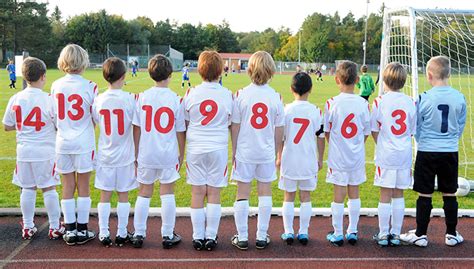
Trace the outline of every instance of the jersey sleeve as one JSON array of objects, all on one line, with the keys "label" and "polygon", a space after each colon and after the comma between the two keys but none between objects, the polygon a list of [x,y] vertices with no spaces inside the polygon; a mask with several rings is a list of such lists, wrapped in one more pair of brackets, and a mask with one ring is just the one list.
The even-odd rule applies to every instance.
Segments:
[{"label": "jersey sleeve", "polygon": [[2,123],[7,126],[15,126],[15,119],[14,114],[12,110],[12,107],[15,97],[14,95],[9,101],[5,110],[5,113],[3,118]]},{"label": "jersey sleeve", "polygon": [[182,97],[180,101],[180,109],[183,114],[185,121],[190,121],[190,115],[188,110],[187,109],[187,105],[189,97],[189,96],[185,95],[187,96]]},{"label": "jersey sleeve", "polygon": [[99,114],[97,110],[98,110],[97,106],[97,102],[94,102],[92,105],[92,118],[94,122],[94,123],[98,124],[99,122],[99,117],[98,113]]},{"label": "jersey sleeve", "polygon": [[324,132],[330,132],[331,130],[332,120],[331,101],[329,100],[327,100],[325,107],[323,122],[324,128]]},{"label": "jersey sleeve", "polygon": [[178,132],[185,132],[186,130],[185,119],[184,112],[182,106],[183,106],[183,102],[181,102],[181,98],[178,96],[176,96],[176,101],[178,109],[177,108],[176,123],[175,122],[176,130]]},{"label": "jersey sleeve", "polygon": [[373,102],[371,115],[370,119],[371,131],[374,132],[378,132],[380,131],[380,127],[379,114],[380,116],[379,107],[379,102],[380,102],[379,98],[375,98]]},{"label": "jersey sleeve", "polygon": [[285,125],[285,116],[284,107],[283,103],[279,97],[277,104],[276,116],[275,121],[275,126],[277,127],[281,127]]},{"label": "jersey sleeve", "polygon": [[140,105],[140,97],[138,93],[135,98],[136,99],[135,104],[134,111],[135,109],[133,117],[132,124],[136,126],[140,126],[140,109],[139,111]]},{"label": "jersey sleeve", "polygon": [[372,94],[375,90],[375,85],[373,80],[371,76],[369,76],[369,82]]},{"label": "jersey sleeve", "polygon": [[459,127],[458,131],[458,135],[459,139],[461,137],[465,127],[466,121],[466,103],[465,98],[463,95],[462,98],[461,111],[458,120]]},{"label": "jersey sleeve", "polygon": [[422,98],[423,94],[421,95],[419,95],[419,96],[416,108],[416,130],[415,139],[418,141],[420,134],[421,127],[423,123],[423,115],[425,107],[425,103],[427,102],[426,98]]},{"label": "jersey sleeve", "polygon": [[232,123],[240,124],[241,122],[241,113],[239,105],[240,103],[239,96],[240,90],[235,93],[234,98],[232,111],[232,115],[231,119]]}]

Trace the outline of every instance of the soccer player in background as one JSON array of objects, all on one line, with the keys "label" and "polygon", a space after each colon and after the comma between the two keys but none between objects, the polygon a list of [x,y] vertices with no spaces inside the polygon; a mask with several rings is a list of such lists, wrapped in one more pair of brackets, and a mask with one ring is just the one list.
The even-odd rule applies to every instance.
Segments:
[{"label": "soccer player in background", "polygon": [[[221,214],[221,189],[227,186],[228,178],[228,140],[233,101],[232,92],[221,86],[218,82],[222,74],[223,66],[223,61],[220,55],[214,51],[205,51],[200,54],[198,62],[198,72],[204,82],[189,90],[183,100],[183,109],[187,127],[186,137],[187,143],[187,156],[186,161],[187,183],[192,185],[191,218],[193,229],[193,247],[197,250],[213,250],[217,245],[217,235]],[[207,209],[204,209],[205,200],[207,200]]]},{"label": "soccer player in background", "polygon": [[168,88],[173,71],[171,62],[163,55],[159,54],[151,58],[148,64],[148,72],[154,82],[154,86],[139,95],[133,121],[136,158],[138,163],[137,178],[139,185],[139,193],[135,204],[134,227],[135,231],[131,241],[135,248],[141,248],[146,237],[147,222],[150,204],[154,189],[155,182],[160,181],[161,214],[162,225],[161,230],[163,248],[168,249],[178,244],[182,237],[174,232],[176,213],[176,205],[174,191],[175,182],[180,178],[179,172],[183,159],[184,153],[185,133],[186,129],[183,112],[180,106],[180,97]]},{"label": "soccer player in background", "polygon": [[304,72],[299,72],[292,77],[291,91],[295,99],[294,103],[288,104],[285,108],[285,118],[284,141],[278,155],[277,166],[281,160],[279,188],[285,191],[282,214],[285,233],[281,235],[282,240],[288,244],[292,244],[295,238],[293,229],[294,213],[294,202],[297,190],[299,189],[300,205],[300,225],[298,234],[296,238],[301,244],[305,245],[309,242],[308,230],[312,213],[311,192],[315,190],[317,185],[317,177],[318,171],[322,169],[324,150],[325,144],[324,137],[322,111],[314,105],[308,102],[308,98],[311,92],[312,87],[312,83],[310,75]]},{"label": "soccer player in background", "polygon": [[232,239],[232,244],[239,249],[244,250],[248,249],[248,225],[249,201],[252,180],[256,178],[258,189],[258,219],[256,239],[256,249],[265,249],[270,242],[268,231],[272,207],[272,193],[271,184],[276,178],[275,156],[282,142],[284,119],[284,109],[281,97],[275,90],[268,85],[276,70],[275,64],[269,53],[260,50],[250,57],[248,71],[252,83],[235,94],[232,116],[232,130],[233,160],[234,164],[232,178],[237,181],[238,188],[236,200],[234,204],[234,215],[237,233]]},{"label": "soccer player in background", "polygon": [[109,220],[111,208],[110,200],[113,192],[117,191],[118,197],[117,211],[118,227],[115,242],[117,246],[121,246],[130,239],[127,230],[130,208],[128,197],[128,192],[137,188],[134,144],[132,122],[135,111],[135,96],[122,90],[125,81],[126,71],[125,63],[119,58],[113,57],[106,60],[103,65],[103,77],[108,83],[108,90],[98,96],[93,105],[93,119],[99,126],[100,130],[95,181],[95,188],[101,190],[100,201],[97,206],[99,222],[99,241],[105,246],[110,246],[112,242],[109,229]]},{"label": "soccer player in background", "polygon": [[362,75],[356,85],[360,90],[360,96],[368,101],[368,100],[370,96],[374,91],[375,90],[375,86],[372,78],[368,73],[367,75],[368,68],[366,65],[362,65],[364,66],[361,66],[360,70],[362,73]]},{"label": "soccer player in background", "polygon": [[[95,232],[88,230],[89,215],[91,204],[89,181],[91,173],[94,168],[95,152],[95,136],[93,122],[91,113],[94,100],[98,93],[98,86],[93,82],[85,79],[81,76],[89,64],[89,58],[87,53],[81,46],[70,44],[62,49],[58,62],[58,68],[67,74],[53,83],[51,89],[51,96],[54,101],[54,109],[57,126],[56,146],[57,162],[56,170],[63,175],[62,180],[62,197],[61,204],[67,233],[63,237],[67,245],[83,244],[95,238]],[[77,206],[74,197],[77,189]]]},{"label": "soccer player in background", "polygon": [[189,63],[185,63],[184,67],[182,69],[182,79],[181,88],[184,88],[185,81],[186,83],[187,81],[188,87],[191,87],[190,79],[189,74]]},{"label": "soccer player in background", "polygon": [[408,74],[400,63],[395,62],[387,65],[383,74],[383,79],[385,94],[374,99],[372,108],[371,121],[372,135],[376,144],[375,161],[376,168],[375,173],[374,185],[380,187],[380,197],[378,208],[379,232],[373,237],[379,246],[400,245],[400,234],[403,223],[405,206],[403,193],[411,184],[412,148],[412,136],[416,131],[416,109],[414,100],[400,91],[404,85]]},{"label": "soccer player in background", "polygon": [[60,214],[59,196],[55,187],[60,184],[59,176],[55,170],[55,140],[56,132],[52,100],[43,90],[46,80],[46,65],[39,59],[30,56],[24,60],[22,69],[23,77],[27,82],[28,87],[14,95],[9,100],[3,120],[5,131],[12,131],[16,130],[17,146],[16,168],[13,174],[13,183],[21,188],[20,201],[22,216],[22,239],[31,239],[37,232],[34,221],[37,188],[42,189],[44,202],[48,214],[49,224],[49,231],[48,235],[50,239],[57,239],[63,236],[65,229],[60,223]]},{"label": "soccer player in background", "polygon": [[427,231],[432,207],[432,195],[434,191],[435,179],[437,175],[438,190],[442,193],[443,197],[446,228],[445,239],[445,244],[449,246],[455,246],[465,241],[456,228],[458,219],[458,205],[455,193],[458,187],[458,160],[459,140],[462,135],[466,121],[466,102],[463,94],[449,85],[451,67],[449,58],[445,56],[437,56],[430,59],[427,64],[426,71],[427,80],[433,88],[419,95],[417,106],[417,128],[415,137],[418,143],[418,149],[415,164],[413,190],[419,193],[416,205],[416,230],[412,230],[405,234],[401,235],[401,240],[407,243],[422,247],[426,247],[428,243]]},{"label": "soccer player in background", "polygon": [[331,205],[333,231],[327,235],[327,240],[335,246],[342,246],[344,242],[343,229],[344,199],[348,196],[349,224],[346,235],[346,240],[353,245],[358,241],[358,223],[360,215],[361,202],[359,197],[359,186],[366,181],[365,160],[365,141],[370,133],[370,118],[369,105],[367,101],[354,94],[355,85],[358,81],[357,68],[356,64],[350,61],[344,61],[337,67],[335,79],[340,91],[339,95],[329,99],[326,103],[324,119],[324,129],[329,146],[328,157],[328,169],[326,182],[334,185],[334,199]]},{"label": "soccer player in background", "polygon": [[132,77],[137,77],[138,66],[138,62],[137,60],[133,60],[132,63]]},{"label": "soccer player in background", "polygon": [[6,69],[9,74],[10,84],[9,83],[10,90],[11,88],[16,89],[15,82],[16,84],[16,75],[15,66],[12,60],[10,60],[8,65],[7,65]]}]

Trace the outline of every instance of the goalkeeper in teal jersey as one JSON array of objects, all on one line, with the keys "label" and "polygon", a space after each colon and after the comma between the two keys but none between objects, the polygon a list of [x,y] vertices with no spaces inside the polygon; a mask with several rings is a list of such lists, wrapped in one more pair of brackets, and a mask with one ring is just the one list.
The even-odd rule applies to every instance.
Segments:
[{"label": "goalkeeper in teal jersey", "polygon": [[363,65],[360,70],[361,70],[362,74],[359,81],[356,85],[360,90],[360,96],[362,97],[368,101],[369,97],[373,93],[375,89],[375,85],[371,76],[366,73],[368,69],[366,65]]}]

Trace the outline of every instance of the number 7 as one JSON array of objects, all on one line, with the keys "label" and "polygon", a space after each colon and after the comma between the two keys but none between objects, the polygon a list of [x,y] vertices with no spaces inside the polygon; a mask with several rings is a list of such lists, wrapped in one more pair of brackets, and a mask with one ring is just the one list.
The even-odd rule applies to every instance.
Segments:
[{"label": "number 7", "polygon": [[293,141],[296,144],[298,144],[304,134],[310,123],[310,120],[302,118],[295,118],[294,117],[293,122],[297,124],[301,124],[301,126],[296,135]]}]

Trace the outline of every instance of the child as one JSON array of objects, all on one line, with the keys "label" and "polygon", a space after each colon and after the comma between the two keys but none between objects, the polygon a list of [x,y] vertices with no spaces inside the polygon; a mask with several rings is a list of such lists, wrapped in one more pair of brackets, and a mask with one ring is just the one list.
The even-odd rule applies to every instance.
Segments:
[{"label": "child", "polygon": [[317,68],[315,72],[317,77],[317,79],[315,80],[323,82],[322,73],[321,69],[319,68]]},{"label": "child", "polygon": [[354,94],[354,89],[355,85],[358,81],[357,68],[356,64],[350,61],[344,61],[337,67],[335,79],[341,93],[327,101],[325,109],[324,122],[324,129],[329,144],[328,159],[328,170],[326,182],[330,183],[334,185],[334,200],[331,205],[332,217],[332,223],[335,230],[327,235],[327,240],[335,246],[342,246],[344,242],[343,233],[343,225],[344,201],[347,193],[348,197],[349,221],[346,238],[350,244],[354,245],[358,241],[357,231],[361,204],[359,196],[359,185],[366,181],[365,164],[365,141],[370,133],[370,123],[369,106],[367,101]]},{"label": "child", "polygon": [[138,97],[137,106],[133,121],[136,156],[138,164],[137,177],[139,184],[139,192],[135,206],[134,225],[135,230],[132,240],[134,247],[141,248],[146,235],[146,223],[155,181],[160,181],[161,212],[162,224],[161,230],[163,248],[170,248],[178,244],[181,240],[181,236],[174,233],[176,210],[174,191],[175,182],[180,178],[179,171],[184,156],[185,126],[184,116],[180,106],[180,98],[168,88],[173,70],[171,62],[163,55],[156,55],[148,62],[148,71],[150,76],[155,82],[155,86],[147,90]]},{"label": "child", "polygon": [[279,183],[279,188],[285,192],[282,215],[285,231],[280,237],[289,245],[293,243],[294,239],[293,223],[294,215],[294,201],[298,187],[300,191],[300,227],[297,239],[301,244],[306,245],[309,239],[308,234],[308,229],[312,212],[311,197],[311,192],[316,189],[318,171],[322,169],[322,163],[324,152],[324,139],[323,122],[321,110],[308,102],[309,93],[311,93],[312,83],[310,75],[304,72],[299,72],[293,76],[291,88],[295,101],[285,107],[285,121],[284,142],[283,149],[280,149],[281,165],[281,175]]},{"label": "child", "polygon": [[360,77],[360,81],[356,84],[357,86],[360,90],[360,96],[368,101],[370,95],[374,92],[375,88],[374,82],[369,74],[367,74],[368,69],[366,65],[362,65],[364,66],[361,66],[360,71],[362,72],[362,76]]},{"label": "child", "polygon": [[101,190],[101,194],[100,201],[97,206],[98,210],[99,224],[99,240],[104,246],[109,246],[113,243],[110,238],[109,225],[109,220],[111,208],[110,199],[113,191],[118,192],[118,203],[117,208],[118,228],[115,242],[117,246],[122,246],[125,242],[129,240],[127,229],[130,207],[128,199],[128,192],[138,186],[135,174],[135,153],[132,126],[132,122],[135,111],[135,99],[133,95],[122,90],[125,81],[126,67],[123,61],[118,58],[113,57],[106,60],[103,65],[103,77],[108,83],[108,90],[104,93],[99,95],[96,99],[93,106],[93,115],[94,121],[100,126],[100,132],[97,159],[97,164],[95,182],[95,187]]},{"label": "child", "polygon": [[17,159],[16,168],[13,175],[13,183],[21,188],[20,203],[23,218],[22,239],[31,239],[38,231],[34,224],[34,220],[36,197],[36,189],[40,188],[43,193],[43,197],[49,220],[49,231],[48,235],[50,239],[59,239],[66,231],[60,223],[60,214],[59,197],[55,187],[60,184],[59,176],[55,171],[54,153],[55,133],[53,106],[51,98],[42,90],[46,82],[46,65],[40,59],[29,57],[23,61],[22,71],[23,77],[27,82],[27,88],[11,97],[8,103],[3,120],[5,131],[11,131],[16,130],[17,144]]},{"label": "child", "polygon": [[248,226],[249,200],[252,179],[257,179],[259,202],[258,219],[256,239],[256,249],[265,249],[271,241],[267,233],[271,216],[272,204],[272,196],[271,184],[276,178],[275,155],[282,142],[284,119],[284,109],[280,95],[267,84],[275,73],[276,68],[272,57],[267,52],[259,51],[250,56],[248,71],[252,83],[236,93],[232,115],[232,136],[234,168],[232,178],[237,181],[238,189],[236,200],[234,204],[235,223],[238,233],[232,239],[232,244],[239,249],[244,250],[248,249]]},{"label": "child", "polygon": [[132,77],[137,77],[138,66],[138,62],[137,60],[133,60],[132,63]]},{"label": "child", "polygon": [[[81,75],[89,64],[89,58],[87,52],[81,47],[71,43],[62,49],[58,62],[58,68],[67,74],[52,84],[51,93],[54,103],[55,118],[57,125],[56,153],[57,157],[57,171],[63,175],[63,186],[61,203],[66,227],[66,233],[63,237],[67,245],[83,244],[95,238],[95,232],[88,230],[88,225],[91,203],[89,182],[91,172],[94,168],[95,136],[91,112],[94,100],[98,93],[98,89],[96,84],[83,78]],[[77,188],[77,207],[74,196]]]},{"label": "child", "polygon": [[182,70],[182,88],[181,86],[182,90],[184,87],[185,81],[187,81],[188,87],[192,87],[191,86],[189,75],[189,63],[185,63],[185,64]]},{"label": "child", "polygon": [[[223,70],[223,61],[220,55],[214,51],[205,51],[200,54],[198,62],[198,72],[203,79],[203,83],[190,90],[183,100],[183,107],[187,128],[187,158],[186,163],[188,184],[192,185],[191,216],[193,228],[193,247],[197,250],[207,249],[212,251],[217,245],[217,235],[221,214],[221,206],[220,195],[221,189],[227,185],[228,141],[230,121],[232,109],[232,93],[227,89],[222,87],[218,82]],[[207,197],[207,210],[204,209],[204,202]]]},{"label": "child", "polygon": [[449,246],[456,246],[464,241],[463,237],[456,231],[458,212],[458,205],[455,194],[457,190],[458,168],[458,142],[464,130],[466,119],[466,101],[462,93],[449,86],[448,82],[451,68],[449,58],[445,56],[438,56],[430,59],[427,64],[426,72],[428,81],[433,88],[420,95],[417,105],[417,129],[415,137],[418,143],[418,150],[415,163],[413,190],[419,193],[416,208],[416,229],[401,236],[401,240],[407,243],[422,247],[428,246],[427,229],[429,224],[432,205],[432,194],[434,190],[435,179],[437,175],[438,191],[442,192],[443,196],[446,227],[445,244]]},{"label": "child", "polygon": [[[404,87],[407,76],[406,69],[399,63],[390,63],[385,68],[383,76],[385,94],[376,98],[373,103],[371,118],[371,129],[376,144],[375,163],[376,167],[374,185],[380,187],[380,201],[378,205],[379,232],[374,237],[379,246],[400,245],[400,233],[403,222],[405,205],[403,191],[409,188],[411,181],[412,149],[411,137],[416,131],[416,108],[413,99],[399,91]],[[390,218],[392,226],[390,232]]]},{"label": "child", "polygon": [[10,60],[9,63],[6,68],[9,74],[9,78],[11,82],[9,85],[10,89],[12,89],[10,88],[16,89],[15,82],[16,84],[16,78],[15,65],[14,65],[12,60]]}]

